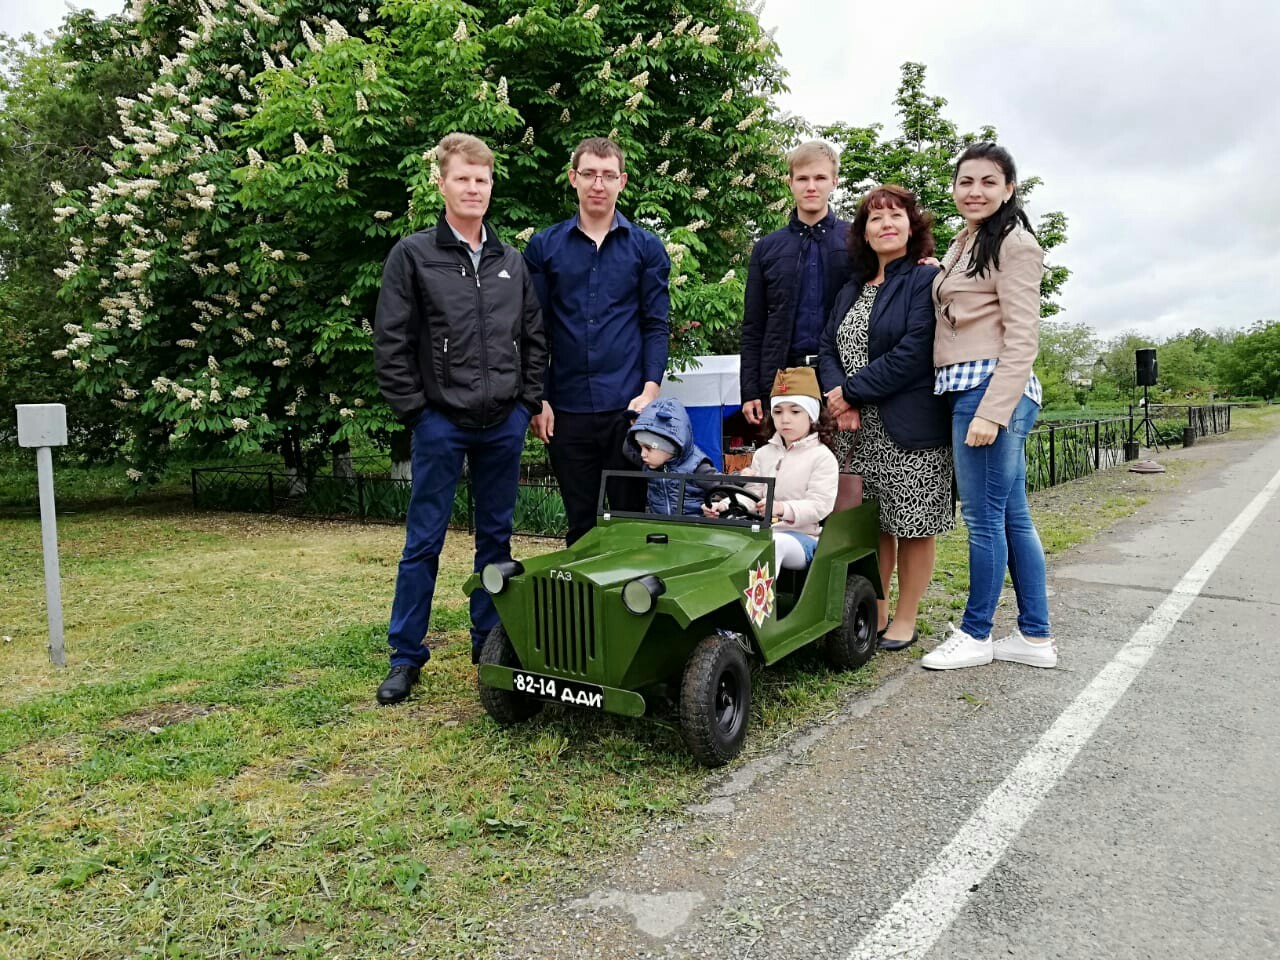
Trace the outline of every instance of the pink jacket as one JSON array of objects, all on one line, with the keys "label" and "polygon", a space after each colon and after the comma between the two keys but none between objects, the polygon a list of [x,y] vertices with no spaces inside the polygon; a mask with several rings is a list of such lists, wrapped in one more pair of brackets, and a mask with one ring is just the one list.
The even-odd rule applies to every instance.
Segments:
[{"label": "pink jacket", "polygon": [[933,293],[937,317],[934,344],[934,367],[943,367],[966,361],[998,358],[999,363],[975,414],[1006,427],[1029,379],[1038,350],[1040,315],[1040,285],[1044,270],[1042,250],[1033,235],[1019,225],[1003,239],[1000,249],[1000,269],[991,268],[981,277],[967,277],[968,257],[953,262],[953,255],[958,257],[969,234],[967,226],[956,237],[945,261],[950,268],[939,272],[934,281]]},{"label": "pink jacket", "polygon": [[[822,443],[817,433],[810,433],[787,448],[777,434],[755,452],[750,466],[742,471],[743,475],[775,477],[775,501],[784,511],[783,519],[774,522],[773,528],[818,536],[821,530],[819,523],[833,512],[838,486],[839,465],[833,452]],[[764,487],[757,487],[755,492],[763,494]]]}]

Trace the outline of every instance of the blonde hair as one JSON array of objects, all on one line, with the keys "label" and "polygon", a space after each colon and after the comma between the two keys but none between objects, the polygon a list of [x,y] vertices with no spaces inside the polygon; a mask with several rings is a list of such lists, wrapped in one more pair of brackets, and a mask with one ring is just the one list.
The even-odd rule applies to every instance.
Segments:
[{"label": "blonde hair", "polygon": [[788,153],[787,158],[788,176],[794,175],[795,166],[817,161],[827,161],[832,165],[833,173],[839,174],[839,157],[836,151],[829,143],[819,140],[812,140],[801,144]]},{"label": "blonde hair", "polygon": [[457,132],[446,135],[435,148],[435,157],[442,174],[447,172],[450,160],[457,155],[465,162],[487,166],[493,172],[495,160],[493,152],[482,140],[469,134]]}]

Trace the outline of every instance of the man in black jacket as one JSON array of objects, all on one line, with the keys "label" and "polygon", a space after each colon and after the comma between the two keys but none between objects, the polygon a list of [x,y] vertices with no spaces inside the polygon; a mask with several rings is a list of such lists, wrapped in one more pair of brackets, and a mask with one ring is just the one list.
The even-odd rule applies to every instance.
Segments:
[{"label": "man in black jacket", "polygon": [[752,424],[760,424],[768,407],[768,395],[778,370],[796,366],[816,366],[820,336],[836,295],[849,277],[848,223],[834,216],[828,201],[838,182],[838,158],[834,149],[823,141],[810,141],[795,148],[788,156],[788,182],[797,203],[787,226],[762,237],[752,249],[746,286],[740,357],[740,390],[744,417]]},{"label": "man in black jacket", "polygon": [[[546,350],[539,300],[520,252],[502,243],[484,220],[492,191],[493,154],[479,138],[457,133],[445,137],[436,148],[445,210],[436,227],[417,232],[397,243],[386,260],[374,328],[375,365],[381,393],[397,416],[413,430],[412,489],[406,523],[406,545],[399,565],[389,629],[391,671],[376,693],[379,704],[405,700],[430,654],[425,642],[441,552],[465,455],[470,467],[476,522],[474,568],[510,559],[510,540],[523,443],[530,417],[541,409]],[[499,622],[489,594],[479,589],[471,597],[473,663],[486,636]]]}]

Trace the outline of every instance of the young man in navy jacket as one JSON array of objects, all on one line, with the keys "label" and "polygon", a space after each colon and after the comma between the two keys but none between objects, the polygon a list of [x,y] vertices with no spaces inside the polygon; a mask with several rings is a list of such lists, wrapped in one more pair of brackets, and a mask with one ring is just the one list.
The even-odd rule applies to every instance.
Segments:
[{"label": "young man in navy jacket", "polygon": [[836,295],[849,278],[848,223],[836,217],[828,201],[838,182],[838,155],[828,143],[810,140],[788,154],[788,182],[796,202],[788,225],[761,238],[752,250],[746,287],[740,362],[740,387],[743,413],[748,422],[759,425],[767,411],[769,391],[778,370],[798,366],[816,366],[820,337]]},{"label": "young man in navy jacket", "polygon": [[[668,359],[669,259],[661,239],[630,221],[617,210],[617,200],[627,181],[622,148],[608,138],[590,138],[578,145],[567,176],[577,194],[580,208],[574,216],[533,236],[524,253],[542,304],[550,356],[545,399],[531,426],[535,435],[549,445],[550,460],[565,504],[568,526],[567,543],[572,544],[593,527],[603,470],[634,468],[623,456],[623,443],[633,417],[657,397]],[[613,482],[609,488],[609,501],[615,510],[643,510],[645,493],[644,483]]]}]

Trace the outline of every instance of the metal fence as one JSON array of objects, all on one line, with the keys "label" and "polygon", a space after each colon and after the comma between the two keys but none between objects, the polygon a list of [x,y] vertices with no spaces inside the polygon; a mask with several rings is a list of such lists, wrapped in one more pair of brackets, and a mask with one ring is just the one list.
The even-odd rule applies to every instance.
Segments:
[{"label": "metal fence", "polygon": [[[385,457],[355,457],[350,460],[351,474],[318,473],[303,477],[285,471],[277,462],[192,469],[192,501],[195,508],[404,521],[411,493],[411,480],[393,477],[385,470]],[[1129,416],[1094,420],[1045,422],[1031,432],[1027,444],[1027,488],[1032,492],[1079,478],[1138,457],[1139,444],[1183,444],[1202,436],[1224,433],[1230,429],[1231,409],[1228,405],[1151,405],[1148,432],[1141,407],[1131,407]],[[548,461],[535,453],[523,462],[512,529],[529,536],[564,537],[567,528],[564,506]],[[474,530],[472,483],[465,469],[455,494],[451,525]]]},{"label": "metal fence", "polygon": [[[192,469],[191,474],[192,500],[195,509],[271,512],[302,516],[341,516],[375,520],[404,521],[411,493],[411,480],[393,477],[383,468],[384,457],[353,457],[350,461],[352,474],[316,473],[305,477],[286,471],[277,462]],[[566,511],[546,459],[531,458],[523,462],[514,519],[515,532],[535,536],[563,537],[567,530]],[[454,497],[450,526],[474,530],[472,482],[465,467]]]},{"label": "metal fence", "polygon": [[1035,429],[1027,437],[1027,491],[1035,491],[1086,476],[1096,471],[1120,464],[1125,461],[1125,445],[1131,433],[1130,418],[1115,418],[1104,420],[1047,423]]},{"label": "metal fence", "polygon": [[1033,491],[1084,477],[1095,471],[1137,459],[1141,446],[1188,444],[1203,436],[1225,433],[1230,429],[1231,407],[1224,404],[1194,405],[1152,404],[1145,418],[1142,407],[1130,407],[1128,416],[1095,420],[1045,422],[1031,432],[1027,444],[1027,489]]}]

